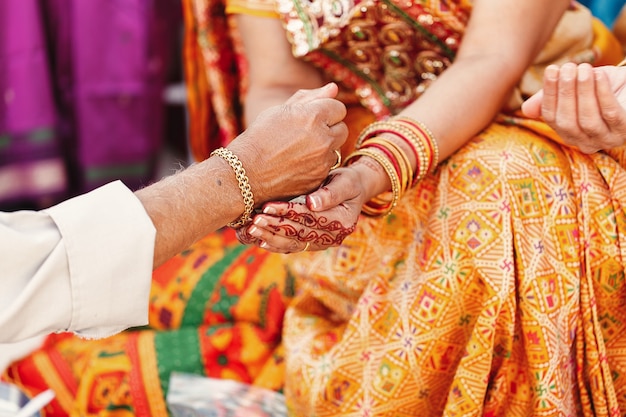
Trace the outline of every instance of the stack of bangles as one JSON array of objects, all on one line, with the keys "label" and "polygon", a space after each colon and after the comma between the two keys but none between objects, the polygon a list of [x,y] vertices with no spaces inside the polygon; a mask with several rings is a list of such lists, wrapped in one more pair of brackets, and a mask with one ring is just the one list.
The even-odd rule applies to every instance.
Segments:
[{"label": "stack of bangles", "polygon": [[[432,133],[424,124],[406,117],[395,117],[388,120],[375,122],[361,132],[356,143],[356,150],[347,156],[344,165],[348,165],[357,158],[363,156],[368,156],[381,165],[389,177],[391,184],[391,193],[387,192],[375,197],[366,203],[362,210],[363,214],[370,216],[382,216],[390,214],[406,191],[420,181],[428,173],[436,167],[439,157],[437,143]],[[381,135],[392,135],[407,143],[415,156],[416,166],[414,170],[407,155],[402,148],[392,141]]]}]

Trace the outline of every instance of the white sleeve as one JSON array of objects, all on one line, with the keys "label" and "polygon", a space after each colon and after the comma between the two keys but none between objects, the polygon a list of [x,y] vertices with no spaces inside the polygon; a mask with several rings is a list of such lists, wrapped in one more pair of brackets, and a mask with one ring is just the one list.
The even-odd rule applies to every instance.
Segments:
[{"label": "white sleeve", "polygon": [[140,202],[131,191],[117,181],[42,211],[23,211],[0,214],[0,343],[12,342],[55,331],[73,331],[88,339],[106,337],[130,327],[147,324],[148,304],[152,273],[154,245],[156,230]]}]

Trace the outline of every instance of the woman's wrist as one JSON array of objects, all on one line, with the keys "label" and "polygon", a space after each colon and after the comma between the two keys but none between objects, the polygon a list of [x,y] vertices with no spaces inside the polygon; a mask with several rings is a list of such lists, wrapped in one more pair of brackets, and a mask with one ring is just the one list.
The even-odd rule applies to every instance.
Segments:
[{"label": "woman's wrist", "polygon": [[390,189],[391,189],[391,182],[389,177],[379,163],[369,156],[361,156],[347,168],[355,170],[360,180],[363,191],[363,204],[380,194]]},{"label": "woman's wrist", "polygon": [[[368,179],[380,179],[364,186],[369,196],[375,191],[380,192],[362,206],[362,213],[371,216],[382,216],[390,214],[404,194],[415,185],[436,166],[439,158],[437,145],[433,135],[427,127],[419,121],[404,117],[395,117],[389,120],[383,120],[372,123],[361,132],[356,142],[356,150],[346,157],[345,165],[348,165],[364,157],[362,164],[377,174],[372,177],[366,174],[363,178]],[[379,187],[383,184],[390,185],[390,192],[381,192]],[[381,170],[387,175],[387,182],[381,174]],[[379,167],[375,167],[371,162],[376,162]]]}]

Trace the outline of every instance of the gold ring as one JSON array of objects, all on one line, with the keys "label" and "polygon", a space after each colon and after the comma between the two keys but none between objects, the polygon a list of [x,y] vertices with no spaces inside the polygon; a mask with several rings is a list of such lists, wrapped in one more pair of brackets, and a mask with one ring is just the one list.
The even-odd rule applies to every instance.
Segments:
[{"label": "gold ring", "polygon": [[337,156],[337,161],[330,169],[331,171],[340,167],[342,162],[342,156],[340,151],[338,150],[334,150],[334,151]]},{"label": "gold ring", "polygon": [[301,251],[304,252],[308,250],[310,246],[310,242],[307,241],[303,250]]}]

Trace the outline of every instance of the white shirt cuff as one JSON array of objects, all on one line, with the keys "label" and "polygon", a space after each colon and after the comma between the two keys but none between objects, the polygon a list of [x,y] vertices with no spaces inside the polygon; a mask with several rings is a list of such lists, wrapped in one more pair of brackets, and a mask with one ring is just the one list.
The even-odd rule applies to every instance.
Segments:
[{"label": "white shirt cuff", "polygon": [[66,250],[70,277],[72,308],[71,321],[67,330],[75,332],[86,338],[99,338],[106,337],[128,328],[148,324],[148,305],[153,265],[153,258],[156,230],[140,201],[120,180],[99,188],[87,194],[69,200],[46,210],[58,227]]}]

